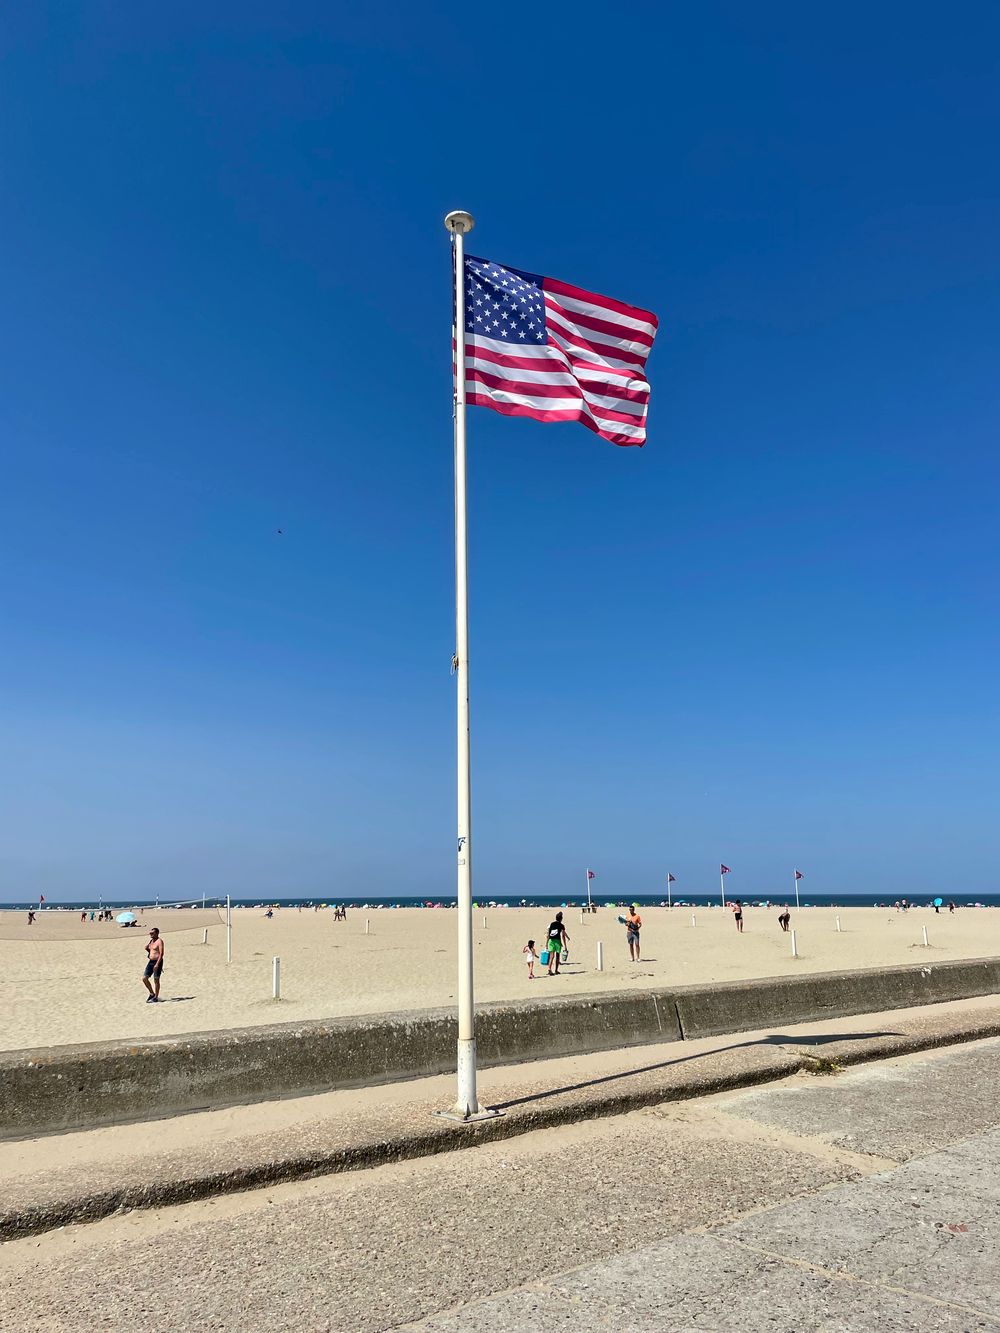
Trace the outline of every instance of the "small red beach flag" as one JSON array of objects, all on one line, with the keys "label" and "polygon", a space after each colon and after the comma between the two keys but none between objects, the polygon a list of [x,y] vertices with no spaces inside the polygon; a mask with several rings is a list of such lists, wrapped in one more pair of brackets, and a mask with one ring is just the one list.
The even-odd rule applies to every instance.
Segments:
[{"label": "small red beach flag", "polygon": [[596,878],[595,872],[589,869],[588,868],[587,875],[588,880],[592,880],[592,879]]},{"label": "small red beach flag", "polygon": [[795,870],[794,873],[795,880],[799,880],[803,878],[803,874],[797,870]]},{"label": "small red beach flag", "polygon": [[675,876],[668,872],[667,882],[670,883],[676,882]]},{"label": "small red beach flag", "polygon": [[45,896],[40,894],[39,899],[39,903],[45,902]]},{"label": "small red beach flag", "polygon": [[723,874],[730,873],[730,868],[722,863],[720,866],[720,873]]}]

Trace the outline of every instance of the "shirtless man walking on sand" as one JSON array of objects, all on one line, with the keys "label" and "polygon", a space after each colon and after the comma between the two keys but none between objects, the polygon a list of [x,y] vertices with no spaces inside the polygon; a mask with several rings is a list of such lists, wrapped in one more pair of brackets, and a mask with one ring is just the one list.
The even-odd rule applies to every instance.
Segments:
[{"label": "shirtless man walking on sand", "polygon": [[154,1003],[158,1002],[160,988],[160,979],[162,971],[164,958],[164,943],[160,937],[159,929],[154,927],[150,931],[150,942],[145,946],[148,957],[148,961],[143,974],[143,983],[149,994],[147,1003]]}]

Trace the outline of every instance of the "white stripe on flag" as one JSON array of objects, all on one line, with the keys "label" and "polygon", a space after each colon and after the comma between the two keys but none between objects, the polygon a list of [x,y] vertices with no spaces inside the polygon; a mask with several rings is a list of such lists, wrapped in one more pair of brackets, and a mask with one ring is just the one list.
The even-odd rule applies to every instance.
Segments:
[{"label": "white stripe on flag", "polygon": [[592,409],[584,398],[572,399],[568,398],[558,399],[529,395],[483,385],[473,381],[476,393],[498,402],[503,402],[563,415],[571,421],[582,411],[598,424],[602,430],[642,440],[645,436],[644,426],[636,426],[608,419]]},{"label": "white stripe on flag", "polygon": [[546,292],[547,299],[556,303],[565,309],[568,314],[577,313],[608,322],[622,324],[624,333],[630,329],[647,334],[651,338],[655,337],[657,326],[641,319],[630,317],[608,307],[589,303],[561,293]]}]

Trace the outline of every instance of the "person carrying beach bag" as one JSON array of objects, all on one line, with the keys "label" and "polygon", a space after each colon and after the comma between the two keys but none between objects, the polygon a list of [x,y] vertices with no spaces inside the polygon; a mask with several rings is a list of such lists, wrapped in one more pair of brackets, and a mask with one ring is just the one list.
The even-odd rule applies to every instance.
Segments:
[{"label": "person carrying beach bag", "polygon": [[548,954],[548,972],[550,976],[559,974],[560,963],[564,950],[568,957],[568,948],[569,938],[563,922],[563,913],[559,911],[549,926],[546,947]]}]

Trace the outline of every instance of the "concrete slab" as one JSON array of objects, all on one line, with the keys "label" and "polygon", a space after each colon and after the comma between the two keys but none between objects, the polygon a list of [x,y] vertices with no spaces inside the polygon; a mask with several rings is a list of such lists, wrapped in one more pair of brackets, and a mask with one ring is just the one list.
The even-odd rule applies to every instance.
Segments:
[{"label": "concrete slab", "polygon": [[831,1271],[987,1311],[1000,1307],[1000,1204],[968,1190],[952,1159],[950,1177],[945,1174],[945,1163],[912,1161],[907,1169],[865,1179],[848,1188],[825,1191],[713,1231],[713,1235],[738,1242],[758,1251],[815,1265]]},{"label": "concrete slab", "polygon": [[954,1143],[974,1134],[1000,1126],[1000,1103],[995,1092],[1000,1083],[1000,1038],[946,1055],[911,1056],[906,1062],[868,1065],[848,1079],[821,1079],[799,1082],[789,1086],[737,1094],[720,1103],[729,1114],[782,1128],[798,1135],[820,1137],[841,1148],[899,1161]]},{"label": "concrete slab", "polygon": [[710,1236],[686,1236],[514,1293],[508,1293],[443,1317],[433,1317],[407,1328],[422,1333],[525,1333],[539,1326],[578,1333],[662,1333],[672,1330],[710,1330],[714,1333],[800,1333],[804,1330],[835,1330],[839,1333],[912,1333],[916,1329],[943,1330],[947,1333],[996,1332],[1000,1320],[988,1314],[876,1285],[852,1281],[748,1251]]},{"label": "concrete slab", "polygon": [[[309,1333],[369,1333],[573,1267],[583,1258],[600,1258],[786,1197],[789,1191],[810,1191],[851,1176],[843,1165],[792,1152],[776,1176],[769,1145],[747,1142],[725,1148],[698,1128],[637,1114],[484,1145],[473,1151],[254,1192],[248,1195],[116,1219],[4,1245],[0,1295],[0,1329],[83,1330],[128,1327],[145,1322],[195,1333],[242,1327],[247,1305],[266,1312],[267,1327]],[[170,1277],[149,1288],[121,1277],[133,1267]]]},{"label": "concrete slab", "polygon": [[[920,1161],[921,1174],[925,1178],[936,1176],[945,1184],[961,1179],[963,1191],[985,1200],[1000,1204],[1000,1131],[978,1136]],[[905,1177],[906,1167],[901,1172]]]}]

